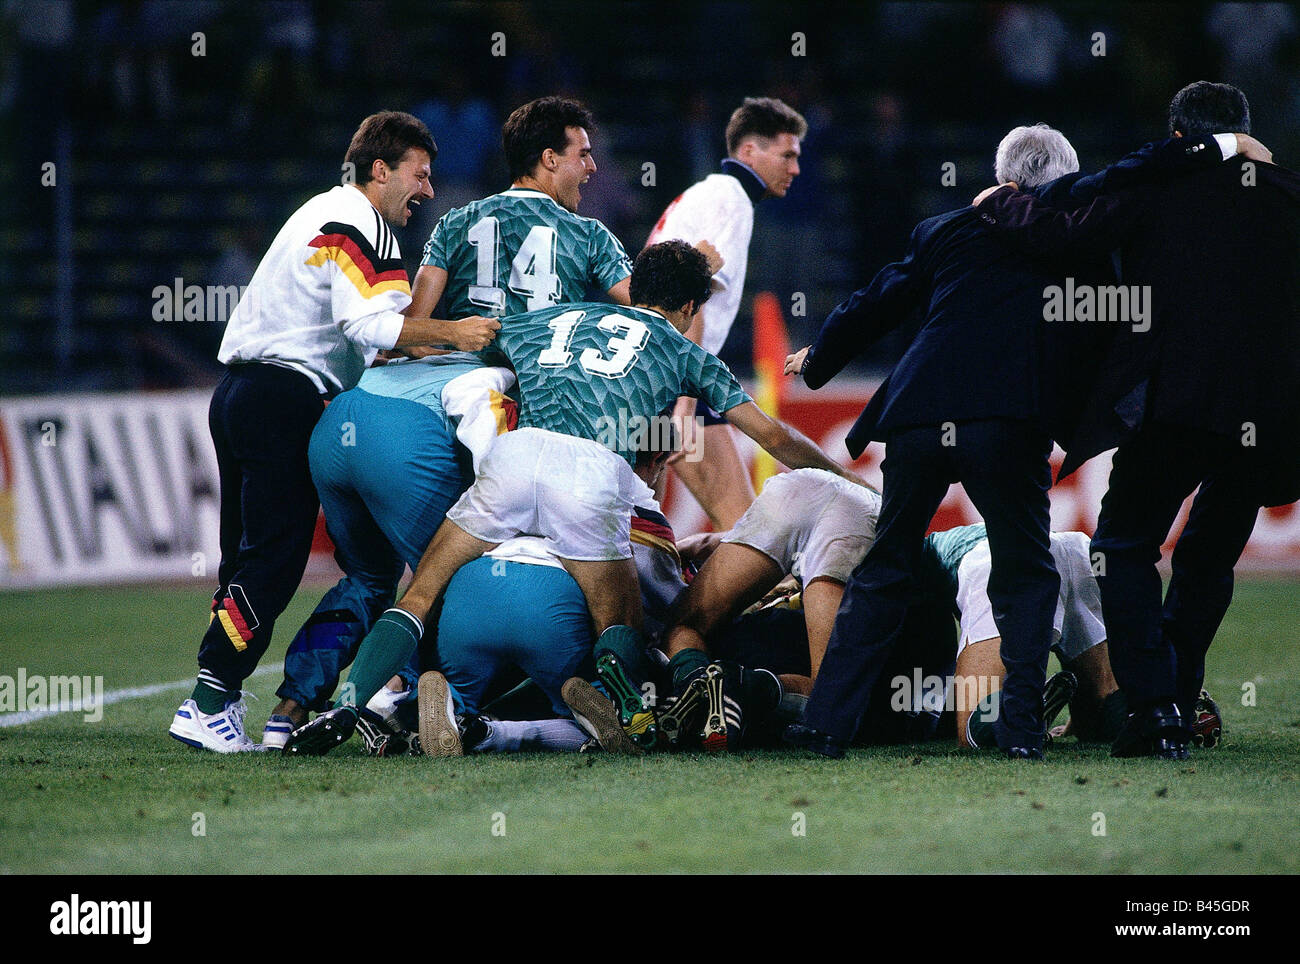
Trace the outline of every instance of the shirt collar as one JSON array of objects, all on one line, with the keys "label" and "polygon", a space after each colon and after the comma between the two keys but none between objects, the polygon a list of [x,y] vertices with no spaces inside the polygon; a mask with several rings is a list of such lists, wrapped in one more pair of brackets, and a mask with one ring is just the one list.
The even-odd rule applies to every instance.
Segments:
[{"label": "shirt collar", "polygon": [[667,317],[663,312],[657,309],[653,308],[631,305],[630,309],[652,314],[653,314],[658,316],[666,321]]},{"label": "shirt collar", "polygon": [[721,173],[735,177],[745,191],[752,203],[756,203],[766,195],[767,187],[760,175],[752,168],[740,161],[730,158],[724,158],[721,163]]},{"label": "shirt collar", "polygon": [[514,197],[536,197],[550,201],[558,207],[560,207],[559,203],[552,197],[543,191],[537,189],[514,186],[512,186],[501,192],[499,196]]}]

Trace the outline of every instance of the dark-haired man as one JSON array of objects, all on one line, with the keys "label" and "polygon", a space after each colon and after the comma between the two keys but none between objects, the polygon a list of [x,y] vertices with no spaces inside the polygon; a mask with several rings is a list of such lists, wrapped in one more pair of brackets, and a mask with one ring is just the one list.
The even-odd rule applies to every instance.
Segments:
[{"label": "dark-haired man", "polygon": [[[1270,164],[1266,148],[1139,191],[1105,194],[1071,214],[1004,187],[980,202],[978,211],[1019,248],[1049,256],[1089,256],[1119,248],[1125,285],[1148,292],[1149,316],[1142,325],[1114,324],[1106,360],[1060,475],[1065,475],[1092,456],[1118,445],[1091,548],[1100,561],[1098,578],[1114,673],[1134,713],[1112,748],[1113,755],[1185,759],[1207,651],[1232,598],[1234,566],[1249,539],[1260,507],[1286,504],[1300,497],[1300,225],[1300,174]],[[1169,132],[1188,141],[1219,131],[1249,134],[1250,116],[1245,94],[1232,86],[1200,81],[1179,90],[1169,106]],[[1200,486],[1172,556],[1172,578],[1162,603],[1157,561],[1182,502]]]},{"label": "dark-haired man", "polygon": [[[727,157],[722,160],[720,170],[687,189],[667,206],[646,244],[677,238],[693,244],[706,240],[716,248],[724,264],[714,275],[715,293],[685,334],[714,355],[721,351],[736,316],[743,292],[756,203],[766,197],[784,197],[799,170],[800,142],[807,132],[806,119],[779,99],[749,97],[733,112],[726,128]],[[715,531],[729,530],[755,499],[753,485],[725,420],[705,407],[698,408],[704,426],[703,435],[691,449],[699,458],[673,460],[674,470],[710,518]],[[696,411],[694,400],[683,400],[677,411],[683,417]]]},{"label": "dark-haired man", "polygon": [[589,134],[594,122],[589,110],[576,101],[550,95],[516,108],[502,127],[502,140],[512,184],[507,190],[450,211],[439,220],[426,245],[412,296],[411,313],[427,314],[445,297],[444,314],[453,318],[480,313],[498,317],[540,310],[558,304],[585,300],[589,286],[626,306],[631,265],[621,243],[600,221],[576,215],[583,183],[596,171]]},{"label": "dark-haired man", "polygon": [[360,707],[408,660],[425,629],[423,622],[459,568],[520,533],[539,535],[583,591],[595,628],[597,670],[619,708],[622,724],[634,741],[645,747],[655,742],[654,716],[643,703],[640,684],[645,678],[639,583],[630,543],[630,516],[637,502],[652,495],[632,470],[638,454],[671,428],[665,413],[680,395],[703,398],[777,459],[792,467],[819,467],[859,482],[798,432],[767,417],[749,398],[724,364],[682,335],[712,289],[706,255],[682,241],[672,241],[646,248],[638,257],[629,287],[634,307],[587,303],[555,307],[505,319],[491,354],[503,354],[516,371],[521,396],[519,429],[499,437],[484,460],[475,482],[451,510],[429,546],[400,605],[381,616],[362,645],[345,689],[350,699],[291,734],[285,753],[322,754],[352,734]]},{"label": "dark-haired man", "polygon": [[308,467],[308,442],[328,398],[354,386],[379,350],[402,346],[449,344],[474,351],[489,343],[496,322],[483,317],[451,322],[402,315],[411,298],[408,281],[390,225],[405,225],[414,206],[434,195],[428,180],[437,148],[425,124],[407,113],[387,111],[366,117],[354,135],[344,158],[356,180],[314,197],[293,214],[274,239],[229,320],[217,358],[228,368],[214,392],[208,419],[217,455],[221,490],[219,587],[213,599],[211,622],[200,646],[198,683],[174,716],[169,734],[186,744],[223,753],[254,749],[244,730],[241,686],[268,647],[275,621],[292,597],[305,569],[319,505]]}]

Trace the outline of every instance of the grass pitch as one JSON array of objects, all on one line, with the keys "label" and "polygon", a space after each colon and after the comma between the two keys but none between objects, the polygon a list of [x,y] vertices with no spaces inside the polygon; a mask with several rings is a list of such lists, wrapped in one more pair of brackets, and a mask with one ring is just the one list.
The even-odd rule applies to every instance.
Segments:
[{"label": "grass pitch", "polygon": [[[361,757],[359,739],[324,759],[288,760],[267,753],[222,757],[189,749],[166,736],[167,725],[190,684],[109,704],[96,724],[73,711],[0,730],[0,873],[894,872],[1239,873],[1300,872],[1300,581],[1243,581],[1209,658],[1207,686],[1220,702],[1228,726],[1224,745],[1177,764],[1107,758],[1106,751],[1066,741],[1050,748],[1046,765],[1023,764],[960,753],[944,744],[853,751],[841,762],[770,750],[718,758],[695,755],[624,758],[566,755],[377,760]],[[188,679],[206,619],[203,590],[124,588],[0,594],[0,673],[103,675],[106,692]],[[279,622],[272,655],[278,656],[322,592],[307,586]],[[251,679],[250,733],[256,738],[273,703],[278,671]]]}]

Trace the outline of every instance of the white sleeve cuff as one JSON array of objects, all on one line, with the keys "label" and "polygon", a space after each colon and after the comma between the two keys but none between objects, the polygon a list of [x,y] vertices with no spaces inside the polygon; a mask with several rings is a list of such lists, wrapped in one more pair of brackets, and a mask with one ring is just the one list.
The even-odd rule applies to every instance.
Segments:
[{"label": "white sleeve cuff", "polygon": [[1213,135],[1214,139],[1218,144],[1222,155],[1223,160],[1227,160],[1234,156],[1238,153],[1238,149],[1236,135],[1231,133]]},{"label": "white sleeve cuff", "polygon": [[405,316],[395,311],[382,311],[345,323],[343,327],[345,335],[356,344],[379,349],[390,349],[395,347],[406,320]]},{"label": "white sleeve cuff", "polygon": [[497,436],[506,428],[497,421],[498,412],[491,405],[493,392],[504,393],[516,382],[516,375],[507,369],[489,366],[468,372],[450,380],[443,388],[440,396],[446,413],[456,424],[456,436],[471,453],[474,471],[476,475],[484,458]]}]

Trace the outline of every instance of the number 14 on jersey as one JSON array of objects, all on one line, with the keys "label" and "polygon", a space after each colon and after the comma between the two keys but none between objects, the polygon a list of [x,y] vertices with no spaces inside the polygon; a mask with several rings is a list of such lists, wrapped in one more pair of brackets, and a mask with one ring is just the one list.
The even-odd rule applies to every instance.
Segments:
[{"label": "number 14 on jersey", "polygon": [[[557,235],[555,229],[547,226],[534,226],[530,230],[519,250],[511,260],[508,284],[510,290],[526,299],[526,311],[540,310],[556,304],[561,300],[561,286],[556,270],[556,253]],[[476,248],[476,284],[470,286],[468,294],[470,301],[496,315],[506,313],[506,291],[499,286],[498,267],[498,253],[501,246],[499,223],[497,217],[485,216],[475,223],[466,234],[466,240]]]}]

